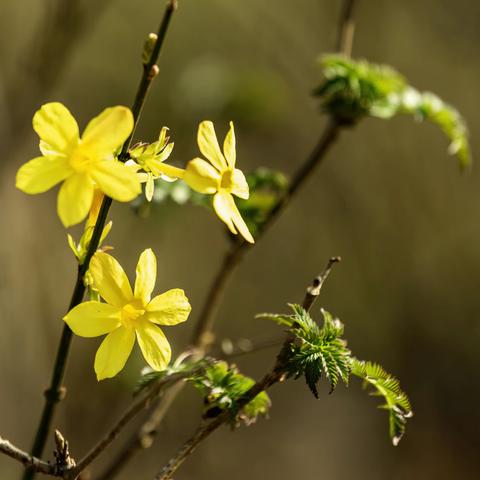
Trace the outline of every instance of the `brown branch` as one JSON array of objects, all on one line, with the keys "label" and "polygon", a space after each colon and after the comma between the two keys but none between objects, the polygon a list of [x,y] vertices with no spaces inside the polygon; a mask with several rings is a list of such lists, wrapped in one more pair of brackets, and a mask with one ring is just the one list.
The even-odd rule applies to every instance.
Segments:
[{"label": "brown branch", "polygon": [[68,470],[68,474],[64,477],[69,480],[73,480],[101,454],[115,439],[130,421],[150,404],[152,400],[158,396],[164,388],[178,383],[190,376],[197,374],[205,368],[205,364],[191,370],[183,372],[174,373],[163,378],[153,383],[146,393],[138,400],[129,406],[123,414],[108,433],[80,460],[76,466]]},{"label": "brown branch", "polygon": [[22,463],[26,467],[30,468],[37,472],[43,473],[49,475],[54,475],[54,466],[51,464],[31,455],[15,446],[7,440],[0,437],[0,452]]},{"label": "brown branch", "polygon": [[337,43],[337,51],[346,56],[351,56],[355,27],[354,14],[355,0],[345,0],[342,7],[342,11],[339,23]]},{"label": "brown branch", "polygon": [[[238,266],[247,252],[250,245],[244,241],[237,241],[227,252],[219,269],[211,284],[193,333],[191,343],[198,353],[208,352],[214,340],[212,329],[216,315],[223,299],[226,290]],[[284,210],[306,181],[321,164],[338,137],[343,127],[331,118],[318,142],[307,159],[301,166],[294,175],[286,193],[276,204],[265,221],[256,238],[257,244],[265,233]],[[153,434],[163,419],[170,405],[183,388],[183,383],[175,386],[175,391],[168,392],[155,408],[151,416],[138,432],[129,438],[119,453],[97,480],[112,480],[121,469],[141,450],[150,447],[153,440]],[[339,23],[339,30],[337,42],[337,48],[340,53],[350,55],[353,41],[354,31],[353,12],[355,0],[344,0],[343,8]],[[164,405],[168,398],[168,406]]]},{"label": "brown branch", "polygon": [[[199,426],[198,430],[183,445],[155,477],[155,480],[169,480],[186,459],[196,448],[205,439],[224,423],[228,422],[231,417],[231,412],[226,410],[216,418]],[[236,410],[240,411],[259,394],[285,378],[285,366],[291,344],[294,340],[293,335],[287,334],[282,347],[277,356],[277,360],[271,372],[267,373],[262,379],[254,384],[236,403]],[[307,288],[304,300],[302,305],[305,310],[309,311],[321,292],[321,288],[328,277],[333,265],[339,261],[339,257],[332,257],[323,272],[317,277],[313,281],[312,285]]]},{"label": "brown branch", "polygon": [[130,405],[108,433],[76,464],[69,454],[68,443],[58,431],[55,432],[55,442],[57,448],[55,452],[56,464],[49,463],[30,455],[11,444],[8,440],[0,438],[0,452],[5,454],[19,461],[34,472],[38,472],[62,478],[66,480],[74,480],[106,449],[134,417],[148,406],[152,400],[160,395],[164,389],[171,385],[179,384],[183,380],[202,371],[209,364],[208,360],[207,363],[196,367],[188,371],[173,373],[154,382],[138,400]]}]

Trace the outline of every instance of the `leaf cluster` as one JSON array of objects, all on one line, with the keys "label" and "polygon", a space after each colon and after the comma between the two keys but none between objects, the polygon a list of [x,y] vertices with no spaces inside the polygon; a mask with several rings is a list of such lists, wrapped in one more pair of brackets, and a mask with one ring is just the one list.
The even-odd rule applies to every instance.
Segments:
[{"label": "leaf cluster", "polygon": [[286,374],[297,379],[304,375],[307,384],[314,396],[318,398],[317,384],[324,373],[330,384],[330,394],[334,391],[340,379],[348,385],[350,371],[351,353],[347,346],[346,342],[342,337],[344,330],[343,324],[326,311],[322,309],[323,319],[323,326],[321,327],[312,319],[307,311],[300,306],[292,304],[293,314],[289,315],[263,314],[262,317],[266,317],[288,327],[290,333],[294,335],[295,339],[289,346],[289,351],[284,361]]},{"label": "leaf cluster", "polygon": [[214,417],[227,410],[231,412],[231,424],[234,428],[242,423],[248,426],[255,422],[260,415],[266,416],[271,405],[270,397],[265,392],[261,392],[243,408],[239,409],[237,402],[256,383],[253,379],[240,373],[236,367],[223,361],[218,361],[199,374],[193,376],[190,380],[194,387],[201,393],[205,403],[204,417],[209,418]]},{"label": "leaf cluster", "polygon": [[394,377],[388,373],[379,365],[375,363],[362,361],[353,358],[351,366],[351,373],[363,380],[364,388],[372,387],[371,395],[384,397],[385,403],[378,407],[387,410],[389,415],[389,433],[393,444],[397,446],[405,431],[407,419],[413,415],[409,399],[405,393],[401,390],[399,381]]},{"label": "leaf cluster", "polygon": [[340,121],[348,124],[352,123],[365,116],[372,116],[382,118],[390,118],[397,112],[399,103],[398,95],[406,86],[406,80],[397,72],[388,66],[371,64],[363,60],[357,61],[338,55],[329,55],[324,58],[322,63],[325,80],[323,84],[314,91],[314,95],[319,96],[322,100],[322,108]]},{"label": "leaf cluster", "polygon": [[314,91],[314,95],[321,98],[322,108],[339,122],[345,124],[352,124],[364,117],[368,116],[388,119],[398,114],[408,114],[421,121],[428,120],[440,127],[450,141],[449,153],[457,155],[461,168],[468,166],[471,162],[471,155],[468,140],[468,131],[464,120],[457,110],[434,94],[427,92],[422,93],[409,86],[405,78],[389,66],[375,64],[362,60],[354,60],[338,55],[329,55],[323,59],[322,64],[325,81]]},{"label": "leaf cluster", "polygon": [[343,338],[344,330],[343,324],[329,313],[322,309],[323,325],[319,326],[301,306],[292,304],[292,314],[261,314],[256,317],[273,320],[279,325],[287,327],[289,333],[292,337],[287,349],[284,348],[281,360],[284,369],[289,377],[297,378],[304,376],[308,386],[316,398],[318,398],[317,385],[323,374],[329,380],[332,393],[341,379],[347,386],[351,374],[361,378],[365,385],[373,388],[372,395],[382,396],[386,402],[379,407],[387,410],[389,414],[389,433],[393,444],[397,445],[404,433],[407,419],[412,416],[412,409],[407,395],[401,390],[399,382],[395,377],[385,371],[380,365],[370,362],[361,361],[353,357]]}]

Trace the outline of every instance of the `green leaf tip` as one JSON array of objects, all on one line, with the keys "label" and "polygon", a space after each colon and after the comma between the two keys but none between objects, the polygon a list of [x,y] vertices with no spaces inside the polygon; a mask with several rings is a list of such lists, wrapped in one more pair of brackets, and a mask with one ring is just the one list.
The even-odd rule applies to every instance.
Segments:
[{"label": "green leaf tip", "polygon": [[409,85],[404,77],[389,66],[370,63],[364,60],[354,60],[338,55],[328,55],[321,60],[325,81],[313,93],[322,100],[322,108],[341,124],[350,125],[367,116],[388,119],[400,114],[409,114],[419,121],[428,120],[440,127],[449,140],[449,153],[457,156],[460,168],[464,169],[470,165],[472,160],[468,138],[468,131],[465,121],[456,109],[442,100],[436,95],[429,92],[420,92]]},{"label": "green leaf tip", "polygon": [[382,396],[386,402],[378,407],[387,410],[389,414],[389,435],[394,446],[397,446],[405,432],[407,419],[413,416],[413,413],[410,402],[406,394],[401,390],[399,381],[395,377],[388,373],[379,365],[375,363],[362,361],[352,358],[351,373],[363,380],[365,388],[369,386],[374,389],[370,394],[374,396]]}]

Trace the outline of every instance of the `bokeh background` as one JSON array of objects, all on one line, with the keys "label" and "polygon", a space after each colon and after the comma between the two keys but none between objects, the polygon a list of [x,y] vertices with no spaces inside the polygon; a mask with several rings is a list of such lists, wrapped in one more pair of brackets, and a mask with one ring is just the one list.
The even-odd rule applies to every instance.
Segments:
[{"label": "bokeh background", "polygon": [[[331,276],[318,303],[343,319],[351,348],[359,357],[378,361],[399,377],[416,410],[403,441],[394,449],[388,439],[386,413],[375,408],[378,401],[367,396],[356,381],[329,396],[325,387],[319,400],[312,397],[301,380],[274,387],[270,419],[232,433],[225,427],[202,445],[177,474],[176,479],[310,478],[351,479],[478,479],[479,380],[478,375],[480,242],[478,168],[461,175],[442,135],[432,124],[416,124],[410,117],[388,121],[368,120],[342,135],[324,163],[281,218],[243,262],[228,291],[218,317],[217,338],[265,338],[278,332],[278,327],[253,318],[258,311],[285,311],[287,302],[301,300],[305,287],[333,254],[344,258]],[[165,2],[158,0],[59,1],[5,0],[0,1],[0,216],[0,434],[28,450],[44,400],[41,394],[48,382],[65,311],[77,269],[55,210],[56,191],[31,198],[14,189],[15,172],[22,163],[37,155],[37,140],[30,128],[32,114],[43,103],[53,100],[65,102],[82,125],[108,105],[130,104],[141,72],[140,51],[147,33],[156,30]],[[316,58],[334,48],[341,0],[183,0],[174,18],[161,59],[159,74],[147,103],[136,138],[154,141],[162,124],[170,127],[176,145],[172,159],[179,166],[197,155],[196,130],[199,120],[213,119],[222,137],[231,118],[236,124],[239,163],[246,172],[260,165],[292,173],[316,142],[325,123],[310,93],[322,78]],[[480,3],[473,0],[388,0],[380,2],[358,0],[353,56],[393,65],[419,89],[429,89],[457,107],[469,122],[474,157],[478,150],[480,66],[478,62]],[[131,276],[139,253],[150,245],[157,253],[159,268],[158,291],[179,286],[187,291],[194,309],[190,321],[167,332],[177,354],[186,344],[209,284],[228,245],[222,223],[204,208],[167,203],[153,206],[147,219],[127,205],[115,205],[110,215],[115,224],[108,240]],[[130,401],[132,388],[143,364],[137,352],[117,379],[96,383],[92,368],[98,340],[75,339],[67,373],[68,399],[60,405],[55,424],[66,436],[77,459],[102,435]],[[120,478],[150,479],[197,425],[202,405],[195,393],[187,388],[160,428],[155,445],[137,457]],[[242,372],[259,378],[272,364],[275,350],[266,350],[237,359]],[[13,460],[0,456],[0,478],[17,478],[21,470]],[[93,465],[93,479],[109,456],[109,452]],[[123,443],[121,439],[108,451],[112,453]]]}]

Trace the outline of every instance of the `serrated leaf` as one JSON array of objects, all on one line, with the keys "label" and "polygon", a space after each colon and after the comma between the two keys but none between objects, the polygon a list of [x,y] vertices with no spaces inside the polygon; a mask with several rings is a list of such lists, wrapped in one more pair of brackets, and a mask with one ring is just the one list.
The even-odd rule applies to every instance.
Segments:
[{"label": "serrated leaf", "polygon": [[324,323],[321,328],[311,317],[308,312],[298,305],[292,304],[293,315],[283,315],[279,316],[282,320],[286,318],[290,325],[290,332],[297,338],[290,346],[290,350],[285,361],[285,366],[288,376],[298,378],[303,375],[308,386],[314,396],[318,398],[317,384],[323,373],[330,383],[330,392],[334,391],[340,379],[348,385],[350,370],[350,351],[346,346],[346,341],[341,338],[344,330],[343,325],[338,319],[334,319],[330,313],[323,311]]},{"label": "serrated leaf", "polygon": [[389,434],[393,444],[397,446],[405,431],[407,419],[413,415],[409,399],[406,394],[402,391],[398,380],[383,369],[380,365],[370,362],[366,362],[353,359],[351,366],[351,373],[356,376],[362,379],[365,387],[371,386],[374,390],[370,392],[370,395],[383,397],[386,403],[378,407],[388,411],[389,415]]}]

